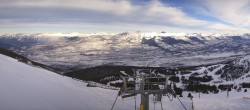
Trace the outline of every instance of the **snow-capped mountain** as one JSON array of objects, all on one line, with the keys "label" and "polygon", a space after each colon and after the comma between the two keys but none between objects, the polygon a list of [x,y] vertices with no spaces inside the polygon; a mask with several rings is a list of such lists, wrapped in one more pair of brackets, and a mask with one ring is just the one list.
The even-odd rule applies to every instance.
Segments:
[{"label": "snow-capped mountain", "polygon": [[65,34],[58,33],[54,34],[45,34],[41,33],[35,34],[8,34],[0,36],[0,47],[6,48],[23,55],[35,61],[46,64],[65,72],[74,70],[102,65],[116,65],[139,66],[167,67],[205,64],[221,62],[236,57],[233,55],[239,55],[246,54],[250,49],[250,40],[248,34],[214,34],[194,33],[190,34],[186,33],[154,33],[128,32],[126,33],[120,33],[116,34],[110,33],[80,34],[79,33]]}]

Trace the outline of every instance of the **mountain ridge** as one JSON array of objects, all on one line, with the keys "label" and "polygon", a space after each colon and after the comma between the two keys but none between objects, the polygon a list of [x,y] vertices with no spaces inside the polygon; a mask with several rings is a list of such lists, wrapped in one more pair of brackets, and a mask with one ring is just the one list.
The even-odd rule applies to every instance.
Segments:
[{"label": "mountain ridge", "polygon": [[229,59],[233,59],[235,55],[243,55],[248,53],[250,46],[250,40],[247,34],[208,34],[196,33],[192,34],[180,33],[143,33],[137,32],[135,33],[121,33],[112,35],[106,34],[97,34],[83,37],[79,36],[73,36],[69,37],[65,36],[58,37],[54,36],[47,36],[47,34],[14,34],[10,36],[6,35],[1,35],[0,40],[0,47],[13,51],[30,59],[53,67],[66,72],[78,69],[110,64],[116,65],[137,66],[147,66],[170,67],[192,65],[197,65],[213,63],[224,61]]}]

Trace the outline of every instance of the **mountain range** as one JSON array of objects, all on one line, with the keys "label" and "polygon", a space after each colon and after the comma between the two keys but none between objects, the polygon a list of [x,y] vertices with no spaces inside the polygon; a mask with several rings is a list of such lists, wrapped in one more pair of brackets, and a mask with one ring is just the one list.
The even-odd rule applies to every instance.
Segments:
[{"label": "mountain range", "polygon": [[[119,76],[133,76],[133,69],[152,69],[156,75],[174,75],[170,80],[178,84],[184,90],[188,88],[182,86],[196,84],[214,85],[218,86],[227,84],[241,87],[244,82],[247,86],[250,75],[250,57],[248,51],[250,40],[247,34],[232,35],[228,34],[200,34],[170,33],[138,33],[100,34],[87,34],[74,36],[78,34],[63,36],[60,34],[25,34],[1,35],[0,40],[0,44],[2,48],[0,52],[18,59],[21,61],[31,65],[37,66],[74,78],[86,81],[92,81],[108,85],[119,86],[122,82]],[[15,53],[8,51],[9,50],[14,51]]]},{"label": "mountain range", "polygon": [[185,33],[168,33],[164,32],[158,33],[127,32],[123,33],[103,33],[81,34],[77,33],[69,34],[46,34],[42,33],[32,34],[6,34],[0,35],[0,47],[13,51],[32,60],[52,67],[64,72],[68,72],[80,69],[104,65],[140,66],[161,67],[198,66],[196,65],[211,64],[236,58],[238,56],[247,54],[250,49],[250,38],[249,34],[209,34],[195,33],[191,34]]}]

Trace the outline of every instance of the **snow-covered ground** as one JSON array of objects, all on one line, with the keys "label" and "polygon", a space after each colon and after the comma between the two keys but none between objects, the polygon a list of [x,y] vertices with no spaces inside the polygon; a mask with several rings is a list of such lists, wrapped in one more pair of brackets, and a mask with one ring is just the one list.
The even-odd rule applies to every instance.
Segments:
[{"label": "snow-covered ground", "polygon": [[[0,54],[0,110],[110,110],[117,94],[118,90],[111,90],[93,87],[86,87],[86,83],[72,79],[68,77],[65,77],[55,73],[35,67],[21,63],[16,60]],[[194,104],[195,110],[233,110],[237,109],[242,110],[249,110],[250,106],[250,100],[241,98],[244,96],[249,96],[250,92],[244,93],[242,92],[238,94],[235,92],[236,96],[232,95],[231,94],[229,98],[225,98],[225,94],[211,95],[204,95],[203,94],[201,98],[197,98],[197,94],[194,94]],[[121,99],[119,96],[117,102],[115,105],[114,110],[133,110],[135,106],[135,102],[133,97],[125,100]],[[163,102],[162,100],[164,110],[185,110],[176,98],[171,102],[167,97],[163,97]],[[188,110],[192,109],[192,104],[190,99],[186,98],[187,94],[186,91],[181,99]],[[136,108],[139,109],[140,97],[139,94],[136,98]],[[154,105],[151,95],[150,100],[150,110],[154,110]],[[160,110],[160,103],[156,103],[155,107],[156,110]]]},{"label": "snow-covered ground", "polygon": [[[199,97],[198,99],[198,95],[196,93],[195,96],[197,98],[192,99],[194,100],[194,106],[195,110],[249,110],[250,108],[250,101],[249,96],[250,98],[250,93],[238,92],[231,90],[233,91],[229,93],[229,97],[226,97],[226,92],[222,92],[217,94],[212,95],[214,96],[202,94],[200,99]],[[243,97],[247,97],[248,98],[243,98]]]},{"label": "snow-covered ground", "polygon": [[[65,77],[52,72],[21,63],[16,60],[0,54],[0,110],[110,110],[118,92],[117,90],[112,90],[90,87],[86,87],[86,83],[79,81],[74,80],[68,77]],[[113,110],[130,110],[134,109],[134,99],[123,100],[119,97],[115,106]],[[168,108],[170,110],[177,110],[181,109],[181,105],[177,101],[169,103],[164,102],[164,108]],[[139,110],[139,101],[141,97],[137,96],[137,107]],[[156,108],[160,109],[160,103],[156,104]],[[189,100],[186,104],[190,104]],[[154,106],[150,106],[152,110]],[[153,105],[152,100],[150,105]]]}]

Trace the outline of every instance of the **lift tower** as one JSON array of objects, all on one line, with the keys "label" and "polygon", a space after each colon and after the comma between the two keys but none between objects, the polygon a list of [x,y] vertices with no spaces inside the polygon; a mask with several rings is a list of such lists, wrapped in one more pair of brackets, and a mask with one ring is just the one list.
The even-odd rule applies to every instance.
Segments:
[{"label": "lift tower", "polygon": [[121,95],[123,98],[128,97],[139,94],[141,95],[141,99],[140,110],[149,110],[149,95],[153,94],[155,96],[155,100],[160,101],[161,101],[162,95],[168,93],[173,94],[173,90],[172,92],[170,88],[168,88],[168,79],[171,77],[168,75],[160,76],[159,74],[155,74],[152,70],[153,69],[133,69],[134,73],[133,77],[125,77],[121,76],[121,77],[123,81],[123,87],[121,91]]}]

